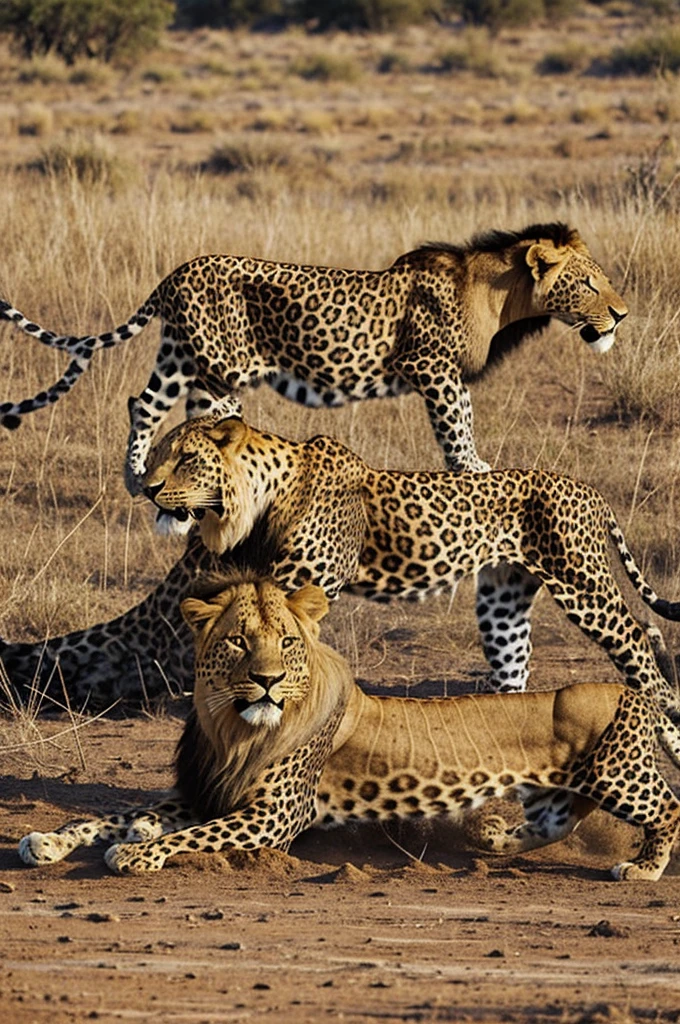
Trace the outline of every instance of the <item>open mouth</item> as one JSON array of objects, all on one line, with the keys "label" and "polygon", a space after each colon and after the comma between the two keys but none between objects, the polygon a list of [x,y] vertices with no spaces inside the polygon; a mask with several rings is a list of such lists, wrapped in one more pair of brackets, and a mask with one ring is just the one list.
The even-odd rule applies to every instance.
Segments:
[{"label": "open mouth", "polygon": [[185,522],[189,517],[189,510],[179,508],[177,509],[170,509],[158,507],[157,520],[164,516],[173,518],[181,522]]},{"label": "open mouth", "polygon": [[580,334],[581,338],[587,343],[592,344],[598,341],[601,336],[600,332],[591,324],[587,324],[581,329]]}]

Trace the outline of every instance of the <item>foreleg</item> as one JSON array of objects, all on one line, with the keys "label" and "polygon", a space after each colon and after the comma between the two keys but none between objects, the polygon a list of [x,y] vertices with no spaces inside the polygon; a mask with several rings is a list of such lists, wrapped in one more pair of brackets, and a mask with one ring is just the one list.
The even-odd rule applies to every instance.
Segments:
[{"label": "foreleg", "polygon": [[[317,816],[317,794],[319,778],[332,749],[332,742],[345,706],[338,705],[323,728],[308,742],[266,769],[243,798],[243,807],[204,823],[185,828],[142,843],[120,843],[110,847],[105,856],[106,864],[114,871],[120,873],[141,873],[160,870],[169,857],[185,852],[215,853],[227,849],[251,850],[263,847],[287,850],[293,839],[314,822]],[[178,760],[178,787],[182,790],[182,763]]]},{"label": "foreleg", "polygon": [[398,355],[393,361],[391,369],[414,390],[423,395],[430,420],[437,440],[444,454],[446,465],[450,470],[484,472],[491,467],[477,455],[473,427],[473,413],[470,393],[455,366],[435,362],[429,357],[418,358],[417,354],[420,346],[416,338],[411,338],[408,352]]},{"label": "foreleg", "polygon": [[675,800],[675,809],[670,821],[663,825],[651,824],[644,828],[645,837],[638,855],[630,861],[621,862],[612,868],[612,876],[618,880],[642,880],[655,881],[660,878],[669,862],[676,839],[680,830],[680,806]]},{"label": "foreleg", "polygon": [[27,835],[20,841],[18,851],[22,860],[31,867],[60,861],[78,847],[92,845],[98,841],[114,842],[124,840],[129,843],[152,840],[192,820],[193,816],[189,808],[174,794],[170,794],[163,801],[145,808],[137,808],[119,813],[112,812],[96,818],[68,823],[52,832],[43,833],[35,831]]}]

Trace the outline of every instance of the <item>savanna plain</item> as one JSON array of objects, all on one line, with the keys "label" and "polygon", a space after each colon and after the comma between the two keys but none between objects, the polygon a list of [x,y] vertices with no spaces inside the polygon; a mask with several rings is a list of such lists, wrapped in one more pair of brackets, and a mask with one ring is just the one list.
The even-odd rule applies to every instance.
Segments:
[{"label": "savanna plain", "polygon": [[[425,240],[463,241],[477,231],[562,219],[578,229],[632,310],[611,352],[595,357],[572,331],[555,323],[472,387],[478,450],[495,467],[538,465],[589,480],[608,498],[648,579],[664,597],[680,600],[680,253],[678,165],[680,83],[662,69],[641,77],[607,72],[609,54],[653,31],[671,31],[619,4],[588,9],[564,23],[489,36],[455,26],[419,27],[388,35],[171,33],[134,68],[20,59],[3,46],[0,57],[0,190],[3,212],[0,294],[49,329],[77,334],[97,333],[125,320],[170,269],[198,253],[229,252],[295,261],[378,269]],[[22,834],[160,793],[171,781],[171,760],[188,702],[169,685],[166,701],[136,717],[91,716],[86,707],[47,706],[39,692],[20,707],[6,685],[0,733],[0,1012],[12,1022],[276,1020],[551,1021],[587,1024],[680,1020],[680,865],[674,859],[659,883],[615,883],[607,870],[639,844],[639,833],[597,812],[571,840],[533,855],[497,861],[473,851],[465,828],[360,829],[303,835],[289,853],[179,857],[150,879],[108,876],[96,847],[49,869],[24,869],[15,850]],[[122,481],[127,396],[143,390],[158,341],[152,328],[127,345],[102,353],[69,398],[0,437],[0,633],[4,639],[36,641],[114,617],[144,598],[180,555],[180,543],[155,536],[150,505],[129,498]],[[484,685],[485,668],[473,615],[473,585],[466,581],[453,596],[377,607],[344,595],[333,607],[322,636],[346,655],[363,684],[413,694],[469,692]],[[381,468],[438,468],[443,465],[420,399],[414,396],[316,412],[297,407],[263,387],[245,397],[251,423],[296,438],[331,432]],[[535,609],[532,688],[616,679],[612,665],[544,595]],[[0,401],[33,395],[62,372],[65,358],[4,325],[0,329]],[[670,655],[680,651],[680,629],[659,621]],[[641,619],[651,617],[621,583]]]}]

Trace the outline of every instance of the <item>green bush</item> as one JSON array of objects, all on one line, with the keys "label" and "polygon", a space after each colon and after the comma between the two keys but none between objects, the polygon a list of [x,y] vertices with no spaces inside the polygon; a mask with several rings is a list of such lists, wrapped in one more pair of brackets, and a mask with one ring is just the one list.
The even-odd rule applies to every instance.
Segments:
[{"label": "green bush", "polygon": [[9,33],[17,50],[28,58],[53,52],[71,66],[79,57],[99,58],[106,62],[121,58],[131,58],[155,45],[162,30],[174,19],[175,6],[172,0],[4,0],[0,6],[0,31]]},{"label": "green bush", "polygon": [[529,24],[543,17],[548,17],[553,21],[566,17],[578,8],[581,0],[458,0],[456,7],[467,24],[487,27],[494,34],[507,27],[515,27]]},{"label": "green bush", "polygon": [[356,80],[360,74],[360,69],[356,62],[350,57],[338,56],[327,53],[320,53],[299,58],[290,63],[290,72],[310,81],[318,81],[323,82],[338,81],[351,82]]},{"label": "green bush", "polygon": [[291,7],[295,18],[315,23],[319,29],[338,28],[348,30],[362,29],[372,31],[385,31],[422,21],[429,15],[440,13],[447,4],[441,0],[323,0],[293,0]]},{"label": "green bush", "polygon": [[662,34],[644,36],[626,45],[615,48],[603,65],[604,72],[616,76],[630,75],[639,76],[651,75],[663,71],[680,72],[680,29],[670,29]]},{"label": "green bush", "polygon": [[283,0],[177,0],[177,23],[179,27],[193,28],[209,26],[215,28],[235,28],[241,26],[253,26],[269,20],[283,19],[290,6]]}]

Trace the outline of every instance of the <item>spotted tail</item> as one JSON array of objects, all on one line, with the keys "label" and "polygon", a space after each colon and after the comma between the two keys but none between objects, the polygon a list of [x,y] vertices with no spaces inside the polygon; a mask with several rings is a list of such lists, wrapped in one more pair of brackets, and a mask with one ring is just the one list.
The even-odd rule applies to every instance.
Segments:
[{"label": "spotted tail", "polygon": [[608,526],[611,538],[618,551],[625,570],[631,582],[645,603],[657,614],[666,619],[676,621],[680,620],[680,602],[671,602],[658,596],[644,578],[641,571],[637,565],[611,509],[607,509]]},{"label": "spotted tail", "polygon": [[23,314],[4,300],[0,300],[0,320],[7,320],[45,345],[68,352],[72,359],[63,375],[50,387],[34,396],[16,403],[8,402],[0,403],[0,424],[9,429],[17,429],[24,415],[36,411],[54,403],[71,390],[88,367],[95,352],[100,349],[114,346],[139,334],[154,316],[158,315],[160,308],[157,292],[154,292],[127,322],[113,331],[94,336],[79,337],[66,335],[60,336],[27,319]]}]

